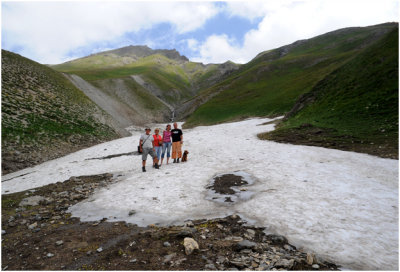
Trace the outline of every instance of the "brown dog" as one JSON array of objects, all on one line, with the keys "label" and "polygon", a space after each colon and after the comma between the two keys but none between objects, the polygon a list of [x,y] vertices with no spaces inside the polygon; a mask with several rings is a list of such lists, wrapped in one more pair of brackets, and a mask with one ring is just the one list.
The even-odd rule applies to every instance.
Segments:
[{"label": "brown dog", "polygon": [[187,157],[189,153],[187,150],[185,150],[182,157],[182,162],[186,162],[187,161]]}]

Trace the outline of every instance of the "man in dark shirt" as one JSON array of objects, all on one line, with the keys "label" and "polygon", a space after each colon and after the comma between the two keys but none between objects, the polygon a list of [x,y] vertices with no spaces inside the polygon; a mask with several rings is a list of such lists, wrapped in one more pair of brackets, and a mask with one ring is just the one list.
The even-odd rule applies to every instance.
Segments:
[{"label": "man in dark shirt", "polygon": [[174,129],[171,130],[172,142],[172,153],[173,163],[179,163],[179,160],[182,156],[181,146],[183,142],[183,134],[181,129],[178,129],[178,126],[176,122],[173,124],[174,128]]}]

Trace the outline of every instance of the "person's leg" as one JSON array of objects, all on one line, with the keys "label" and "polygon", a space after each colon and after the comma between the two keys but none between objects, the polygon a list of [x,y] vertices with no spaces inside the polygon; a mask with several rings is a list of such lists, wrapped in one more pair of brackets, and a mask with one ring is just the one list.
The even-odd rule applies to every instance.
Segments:
[{"label": "person's leg", "polygon": [[[165,154],[166,148],[167,143],[163,143],[162,148],[161,160],[160,167],[162,165]],[[168,163],[168,158],[167,160],[167,165]]]},{"label": "person's leg", "polygon": [[153,164],[156,169],[159,169],[158,163],[158,159],[156,153],[152,148],[149,153],[152,157],[153,159]]},{"label": "person's leg", "polygon": [[147,158],[148,150],[145,148],[144,147],[142,154],[142,172],[146,172],[146,171],[145,167]]},{"label": "person's leg", "polygon": [[181,146],[181,142],[177,142],[177,154],[178,152],[177,157],[178,157],[177,159],[177,163],[179,163],[179,160],[182,156]]},{"label": "person's leg", "polygon": [[158,161],[160,161],[161,158],[162,146],[158,146],[156,149],[156,152]]},{"label": "person's leg", "polygon": [[167,144],[167,164],[168,164],[170,156],[171,156],[170,151],[171,151],[171,147],[172,143],[170,142],[168,143]]},{"label": "person's leg", "polygon": [[177,155],[177,142],[173,142],[172,145],[172,159],[174,160],[173,163],[177,162],[176,161]]}]

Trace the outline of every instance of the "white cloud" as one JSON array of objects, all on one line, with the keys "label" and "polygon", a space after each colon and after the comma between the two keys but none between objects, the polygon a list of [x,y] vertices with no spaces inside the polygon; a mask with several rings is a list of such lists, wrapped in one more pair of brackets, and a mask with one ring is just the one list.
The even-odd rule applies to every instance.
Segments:
[{"label": "white cloud", "polygon": [[[2,2],[2,47],[11,50],[17,48],[18,53],[42,63],[59,63],[79,56],[79,48],[107,48],[116,44],[146,44],[151,47],[157,47],[159,43],[164,44],[170,40],[172,45],[185,43],[194,56],[193,60],[205,63],[218,63],[230,60],[240,63],[248,62],[260,52],[289,44],[297,40],[310,38],[336,29],[353,26],[364,26],[398,20],[398,0],[393,0],[254,0],[249,1],[228,1],[225,5],[211,1],[199,2],[195,1],[187,2],[152,1],[144,2],[117,1],[99,2]],[[192,31],[202,29],[207,21],[222,12],[232,17],[237,16],[253,21],[261,19],[257,27],[248,31],[245,35],[241,43],[226,34],[211,35],[203,40],[196,36],[190,37],[186,34]],[[161,33],[157,39],[150,35],[141,41],[124,40],[124,35],[150,29],[160,23],[170,23],[174,33]],[[67,55],[74,51],[74,56]],[[212,29],[205,29],[213,33]]]},{"label": "white cloud", "polygon": [[398,21],[398,2],[394,0],[369,0],[371,1],[349,0],[342,1],[324,0],[291,1],[259,1],[237,2],[228,2],[227,12],[232,16],[238,16],[253,20],[258,17],[262,17],[261,21],[256,29],[253,29],[246,33],[243,44],[239,47],[236,42],[230,39],[226,36],[211,36],[205,42],[200,45],[200,56],[195,59],[206,63],[212,63],[230,60],[240,63],[248,62],[260,52],[272,49],[295,42],[297,40],[310,38],[321,34],[341,28],[353,26],[365,26],[382,23],[390,21]]},{"label": "white cloud", "polygon": [[159,23],[170,23],[178,34],[180,34],[194,30],[200,27],[210,18],[218,14],[218,8],[211,2],[89,2],[4,2],[2,6],[2,25],[3,43],[7,48],[22,47],[21,53],[43,63],[59,63],[67,58],[66,54],[71,50],[93,43],[116,39],[128,32],[134,32],[149,28]]},{"label": "white cloud", "polygon": [[187,46],[188,48],[193,51],[198,51],[199,47],[199,44],[198,40],[194,39],[188,39],[186,40]]}]

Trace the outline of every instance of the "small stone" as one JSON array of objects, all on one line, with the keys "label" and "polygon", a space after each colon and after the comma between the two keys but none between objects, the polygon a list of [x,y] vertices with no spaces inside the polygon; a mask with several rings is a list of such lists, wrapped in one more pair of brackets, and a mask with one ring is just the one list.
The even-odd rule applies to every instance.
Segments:
[{"label": "small stone", "polygon": [[164,258],[163,262],[165,263],[169,263],[176,255],[176,253],[174,253],[164,256]]},{"label": "small stone", "polygon": [[244,240],[239,242],[235,245],[236,252],[237,251],[239,251],[245,249],[252,249],[256,247],[257,245],[257,244],[248,240]]},{"label": "small stone", "polygon": [[37,226],[37,222],[34,223],[28,226],[29,229],[32,230],[36,228]]},{"label": "small stone", "polygon": [[191,227],[189,228],[194,227],[194,225],[192,221],[187,221],[185,224],[186,227]]},{"label": "small stone", "polygon": [[137,213],[136,212],[135,210],[132,210],[128,212],[130,213],[127,215],[131,216]]},{"label": "small stone", "polygon": [[206,238],[206,236],[205,235],[201,235],[200,237],[205,240]]},{"label": "small stone", "polygon": [[19,204],[20,207],[27,206],[35,206],[39,205],[40,202],[45,200],[47,199],[41,196],[33,196],[23,199],[22,200]]},{"label": "small stone", "polygon": [[279,259],[275,264],[276,267],[282,267],[286,269],[290,269],[292,268],[294,264],[294,260],[293,259],[289,260],[285,259]]},{"label": "small stone", "polygon": [[163,245],[165,247],[171,247],[171,244],[168,242],[164,242]]},{"label": "small stone", "polygon": [[53,257],[55,255],[51,253],[48,253],[46,256],[49,258]]},{"label": "small stone", "polygon": [[184,239],[184,243],[185,251],[186,255],[188,255],[192,254],[194,250],[199,250],[199,246],[197,242],[192,238],[187,237]]},{"label": "small stone", "polygon": [[217,270],[217,269],[214,264],[208,264],[207,265],[206,264],[204,268],[206,269],[204,270]]},{"label": "small stone", "polygon": [[313,264],[312,267],[314,269],[318,269],[321,267],[317,264]]},{"label": "small stone", "polygon": [[270,234],[272,235],[267,235],[267,238],[271,241],[273,245],[283,245],[288,243],[288,242],[287,238],[281,235]]},{"label": "small stone", "polygon": [[314,261],[314,258],[315,254],[309,253],[307,253],[307,259],[306,257],[307,263],[308,265],[312,265]]},{"label": "small stone", "polygon": [[137,259],[132,259],[128,262],[132,263],[136,263],[137,261]]},{"label": "small stone", "polygon": [[4,230],[2,230],[2,235],[6,234],[6,231]]},{"label": "small stone", "polygon": [[103,251],[103,248],[101,247],[99,247],[96,251],[99,253]]},{"label": "small stone", "polygon": [[229,236],[225,238],[225,240],[230,241],[240,242],[244,240],[242,237],[236,236]]},{"label": "small stone", "polygon": [[284,244],[284,249],[288,251],[290,251],[294,250],[290,245],[286,244],[285,246]]},{"label": "small stone", "polygon": [[129,246],[132,247],[132,246],[137,244],[135,243],[137,242],[133,241],[129,243]]},{"label": "small stone", "polygon": [[178,237],[192,237],[195,232],[196,232],[198,231],[194,228],[191,228],[185,227],[179,231],[176,235]]},{"label": "small stone", "polygon": [[57,241],[55,244],[58,246],[62,245],[64,242],[61,240]]}]

